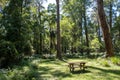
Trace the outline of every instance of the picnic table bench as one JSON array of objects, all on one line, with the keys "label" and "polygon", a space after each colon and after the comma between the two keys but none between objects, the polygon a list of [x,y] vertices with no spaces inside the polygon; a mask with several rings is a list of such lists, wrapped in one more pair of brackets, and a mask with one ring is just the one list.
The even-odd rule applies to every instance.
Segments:
[{"label": "picnic table bench", "polygon": [[74,71],[75,68],[80,68],[82,70],[86,70],[84,69],[88,67],[84,64],[86,64],[86,62],[70,62],[69,61],[68,66],[70,70],[70,71]]}]

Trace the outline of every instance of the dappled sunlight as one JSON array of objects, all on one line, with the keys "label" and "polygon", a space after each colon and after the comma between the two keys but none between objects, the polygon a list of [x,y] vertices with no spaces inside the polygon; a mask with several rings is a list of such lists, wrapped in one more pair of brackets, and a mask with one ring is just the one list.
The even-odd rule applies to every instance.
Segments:
[{"label": "dappled sunlight", "polygon": [[120,4],[120,0],[0,0],[0,80],[120,80],[120,8],[119,10]]},{"label": "dappled sunlight", "polygon": [[118,69],[112,69],[104,68],[106,69],[97,67],[90,66],[89,68],[91,68],[98,71],[108,74],[109,73],[115,74],[116,75],[120,75],[120,70]]},{"label": "dappled sunlight", "polygon": [[39,64],[41,60],[39,59],[35,59],[37,60],[33,60],[32,59],[31,64],[37,64],[35,63]]},{"label": "dappled sunlight", "polygon": [[26,66],[24,66],[22,70],[23,70],[23,73],[30,71],[30,67]]},{"label": "dappled sunlight", "polygon": [[[74,59],[67,59],[66,61],[54,60],[38,59],[34,59],[32,60],[31,58],[31,61],[27,60],[28,64],[24,65],[20,67],[21,66],[15,66],[15,68],[5,73],[9,76],[5,77],[8,78],[15,80],[14,79],[24,80],[22,79],[27,79],[32,80],[30,79],[41,80],[45,80],[43,79],[47,80],[51,79],[52,80],[74,80],[72,79],[77,80],[89,80],[87,79],[91,80],[95,79],[99,80],[103,79],[101,80],[112,80],[114,79],[119,80],[120,76],[119,77],[120,73],[120,68],[119,66],[111,65],[110,67],[106,67],[102,65],[101,65],[100,61],[99,61],[95,59],[82,59],[82,60],[78,58]],[[77,68],[72,72],[69,71],[69,67],[67,66],[67,62],[69,62],[69,61],[73,62],[84,61],[86,62],[87,69],[83,70],[81,70],[78,68]],[[4,79],[4,76],[3,77]]]},{"label": "dappled sunlight", "polygon": [[98,75],[99,78],[103,78],[101,77],[106,76],[102,79],[107,80],[111,79],[118,80],[119,80],[120,76],[119,78],[120,73],[120,69],[115,69],[109,68],[111,69],[105,68],[101,67],[103,68],[101,68],[97,66],[96,67],[90,66],[89,69],[90,69],[92,74],[95,74],[93,75],[97,77]]}]

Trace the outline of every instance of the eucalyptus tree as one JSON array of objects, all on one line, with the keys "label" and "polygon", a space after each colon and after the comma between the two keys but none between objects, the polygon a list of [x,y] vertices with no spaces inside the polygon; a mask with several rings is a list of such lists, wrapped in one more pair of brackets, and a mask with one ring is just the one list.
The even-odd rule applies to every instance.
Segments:
[{"label": "eucalyptus tree", "polygon": [[[78,47],[78,50],[82,53],[84,52],[82,51],[87,51],[88,55],[89,53],[89,42],[88,27],[88,21],[89,23],[88,17],[90,16],[87,16],[87,10],[89,6],[90,2],[91,1],[81,0],[73,0],[67,1],[69,0],[64,0],[64,2],[63,6],[64,4],[63,8],[66,14],[70,17],[71,17],[71,18],[73,21],[75,25],[72,27],[74,27],[72,32],[73,34],[74,39],[73,40],[74,43],[71,45],[75,48],[74,45],[78,40],[80,43],[80,45],[75,47]],[[76,51],[75,49],[73,50]]]},{"label": "eucalyptus tree", "polygon": [[110,19],[109,18],[110,30],[112,27],[112,18],[113,12],[112,14],[113,3],[112,5],[113,1],[114,0],[110,0],[109,9],[110,7],[109,11],[109,15]]},{"label": "eucalyptus tree", "polygon": [[[115,43],[119,41],[117,41],[118,39],[116,33],[120,32],[119,31],[119,30],[116,26],[116,22],[118,22],[117,19],[118,14],[119,10],[118,12],[120,1],[118,0],[106,0],[104,1],[105,5],[104,3],[105,7],[103,8],[105,8],[106,16],[107,16],[107,20],[109,24],[109,28],[111,33],[111,37],[113,42],[114,49],[115,48],[117,44]],[[116,48],[116,50],[117,50],[117,49]]]},{"label": "eucalyptus tree", "polygon": [[[115,38],[114,37],[115,37],[114,31],[113,31],[115,26],[116,18],[117,17],[118,9],[119,8],[119,2],[120,2],[119,0],[106,0],[104,1],[105,4],[104,5],[106,6],[104,8],[105,8],[106,16],[107,16],[107,20],[109,24],[109,28],[111,33],[111,37],[113,41],[115,41]],[[114,44],[114,43],[113,44]],[[114,45],[113,45],[114,46]]]},{"label": "eucalyptus tree", "polygon": [[56,0],[57,8],[56,7],[57,11],[57,53],[56,57],[59,59],[62,59],[61,46],[61,41],[60,28],[60,11],[59,0]]},{"label": "eucalyptus tree", "polygon": [[74,51],[75,53],[78,47],[77,45],[76,45],[80,38],[81,41],[83,41],[82,38],[82,28],[83,30],[82,21],[82,12],[81,8],[82,10],[80,3],[81,5],[81,1],[77,2],[76,0],[72,0],[68,1],[69,0],[64,0],[63,5],[63,10],[64,14],[66,14],[69,19],[69,16],[72,21],[73,21],[74,25],[71,26],[75,28],[72,28],[71,33],[72,36],[70,36],[74,38],[72,38],[73,40],[71,43],[71,50],[72,54]]},{"label": "eucalyptus tree", "polygon": [[55,35],[56,31],[56,25],[55,27],[56,19],[56,10],[57,12],[56,8],[56,4],[52,4],[50,3],[47,8],[48,14],[48,19],[49,29],[50,41],[49,39],[50,45],[50,54],[51,54],[55,53],[56,49],[56,33]]},{"label": "eucalyptus tree", "polygon": [[[34,39],[33,41],[34,43],[33,42],[34,48],[37,54],[42,54],[43,53],[44,43],[44,20],[45,20],[43,15],[47,13],[46,12],[43,6],[44,0],[35,0],[33,2],[33,15],[34,25],[33,23],[34,29],[33,27]],[[48,0],[45,0],[46,1]]]},{"label": "eucalyptus tree", "polygon": [[103,6],[103,0],[97,0],[98,12],[100,23],[102,28],[104,40],[105,42],[106,52],[107,50],[106,55],[106,57],[110,57],[114,55],[113,50],[112,41],[110,35],[109,29],[105,16],[105,14]]},{"label": "eucalyptus tree", "polygon": [[90,52],[89,51],[89,41],[88,37],[89,39],[88,34],[88,30],[87,25],[88,27],[87,22],[86,18],[87,20],[86,13],[86,8],[87,0],[84,0],[83,4],[84,8],[83,6],[84,10],[84,14],[83,12],[84,20],[84,24],[85,30],[86,40],[87,52],[88,56]]},{"label": "eucalyptus tree", "polygon": [[[61,24],[61,36],[62,42],[61,40],[62,49],[62,53],[67,54],[65,53],[70,53],[71,43],[73,42],[73,38],[71,34],[71,32],[73,28],[74,23],[73,23],[71,19],[65,16],[62,16],[61,22],[60,26]],[[79,45],[79,43],[78,41],[76,45]]]}]

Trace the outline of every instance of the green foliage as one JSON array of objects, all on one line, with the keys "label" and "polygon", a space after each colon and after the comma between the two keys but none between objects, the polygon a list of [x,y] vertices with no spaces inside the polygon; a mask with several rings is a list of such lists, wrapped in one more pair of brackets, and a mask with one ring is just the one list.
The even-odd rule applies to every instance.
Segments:
[{"label": "green foliage", "polygon": [[120,65],[120,58],[118,57],[111,57],[110,59],[113,64]]},{"label": "green foliage", "polygon": [[24,46],[24,54],[26,55],[30,55],[30,57],[33,53],[34,54],[33,46],[32,46],[30,42],[26,42]]},{"label": "green foliage", "polygon": [[[95,80],[93,79],[98,80],[112,80],[116,79],[114,80],[119,80],[120,78],[119,73],[120,75],[119,70],[120,72],[120,67],[118,66],[111,65],[111,67],[104,67],[98,63],[96,59],[91,59],[85,58],[87,59],[83,58],[85,59],[78,58],[68,59],[64,61],[55,60],[45,59],[41,59],[34,57],[36,58],[34,58],[29,61],[27,61],[25,62],[29,64],[18,66],[16,66],[12,69],[7,71],[3,74],[2,75],[0,71],[0,79],[3,80]],[[73,73],[69,72],[69,67],[68,67],[66,62],[77,62],[79,61],[83,61],[88,62],[85,64],[89,67],[84,71],[82,71],[78,69],[75,69],[75,71]],[[104,59],[101,59],[101,61],[104,61]]]},{"label": "green foliage", "polygon": [[[74,25],[71,20],[71,19],[63,16],[63,18],[62,18],[60,26],[61,26],[61,32],[62,42],[63,52],[65,52],[64,48],[65,50],[65,47],[68,51],[69,50],[73,39],[71,35],[71,30],[72,32],[73,26]],[[77,41],[74,46],[76,47],[78,45],[80,44],[77,44]],[[72,46],[73,46],[73,45],[72,44]]]},{"label": "green foliage", "polygon": [[[1,66],[5,63],[6,64],[10,63],[9,64],[13,63],[12,61],[17,59],[17,58],[22,56],[23,58],[23,54],[30,56],[34,53],[41,54],[40,57],[45,54],[56,55],[56,10],[56,4],[52,4],[50,3],[47,8],[47,10],[43,7],[43,2],[47,0],[0,0],[0,41],[0,62],[2,65],[0,65]],[[101,51],[105,51],[105,48],[104,41],[102,41],[102,37],[101,30],[99,27],[100,26],[98,22],[95,5],[94,6],[93,0],[88,0],[90,1],[84,0],[63,0],[61,5],[60,8],[62,5],[62,13],[60,17],[61,41],[62,53],[71,53],[64,56],[68,56],[70,58],[74,57],[78,57],[80,56],[73,53],[76,53],[81,54],[88,51],[86,50],[88,50],[92,52]],[[118,0],[107,0],[103,2],[105,2],[105,6],[104,6],[108,20],[109,23],[109,12],[110,2],[112,2],[113,7],[112,11],[114,11],[112,15],[112,29],[111,27],[112,38],[115,50],[119,52],[120,46],[120,39],[119,41],[120,33],[120,29],[119,24],[120,26],[119,5],[120,1]],[[86,38],[86,28],[88,28],[89,47],[86,46],[87,41]],[[115,59],[111,59],[114,64],[118,64],[119,61]],[[48,56],[46,57],[42,56],[45,58],[55,58],[55,56]],[[107,61],[103,61],[103,65],[107,65]],[[24,63],[22,64],[28,64],[26,63],[22,62]],[[86,26],[85,24],[86,21]]]},{"label": "green foliage", "polygon": [[25,73],[25,76],[27,80],[32,80],[33,78],[37,78],[35,79],[39,78],[39,74],[36,70],[32,69],[31,70]]},{"label": "green foliage", "polygon": [[95,37],[91,40],[90,46],[92,47],[90,47],[92,51],[95,51],[99,49],[101,45],[101,44],[98,39],[99,38]]},{"label": "green foliage", "polygon": [[100,58],[97,59],[97,60],[102,66],[106,67],[110,67],[111,66],[110,63],[111,65],[110,61],[111,60]]},{"label": "green foliage", "polygon": [[102,65],[106,67],[110,67],[110,63],[109,65],[108,60],[107,62],[106,60],[102,62]]},{"label": "green foliage", "polygon": [[120,20],[120,16],[119,16],[115,19],[115,23],[113,28],[112,29],[112,33],[115,33],[113,34],[114,38],[113,40],[114,42],[114,48],[116,52],[119,52],[120,46],[120,39],[119,41],[120,35],[120,26],[119,28],[120,22],[119,24]]},{"label": "green foliage", "polygon": [[0,80],[8,80],[5,74],[3,74],[0,70]]},{"label": "green foliage", "polygon": [[0,62],[1,66],[0,67],[6,67],[11,64],[11,65],[15,63],[16,62],[15,59],[16,61],[19,57],[19,54],[16,49],[16,48],[13,43],[12,43],[8,41],[1,40],[0,43]]}]

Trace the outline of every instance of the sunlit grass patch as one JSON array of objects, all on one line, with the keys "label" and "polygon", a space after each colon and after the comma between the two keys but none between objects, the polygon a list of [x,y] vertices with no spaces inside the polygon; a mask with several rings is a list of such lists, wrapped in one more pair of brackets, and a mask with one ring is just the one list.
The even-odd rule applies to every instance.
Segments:
[{"label": "sunlit grass patch", "polygon": [[[5,80],[33,80],[119,80],[120,76],[119,77],[120,73],[120,67],[116,65],[111,65],[112,63],[109,63],[110,60],[111,59],[101,59],[103,58],[97,59],[90,59],[86,58],[86,59],[77,58],[71,59],[67,59],[64,61],[57,60],[45,59],[35,58],[37,59],[33,58],[35,59],[28,60],[24,60],[24,63],[28,63],[26,64],[21,65],[23,64],[20,65],[22,66],[14,66],[13,69],[8,70],[3,76],[3,77],[0,76],[0,79],[4,80],[2,78],[6,78]],[[69,71],[68,62],[81,62],[79,61],[84,61],[88,67],[85,71],[82,71],[78,68],[77,70],[76,68],[74,72],[71,72]],[[107,64],[105,63],[103,62],[108,62],[110,65],[110,67],[105,66],[103,66]]]}]

